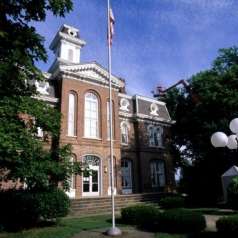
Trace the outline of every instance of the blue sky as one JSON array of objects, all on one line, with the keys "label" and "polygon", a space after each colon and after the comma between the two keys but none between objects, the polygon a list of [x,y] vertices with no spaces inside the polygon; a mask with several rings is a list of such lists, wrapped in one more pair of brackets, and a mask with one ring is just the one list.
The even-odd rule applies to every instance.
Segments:
[{"label": "blue sky", "polygon": [[[181,79],[187,79],[192,75],[202,70],[209,68],[213,60],[217,55],[218,49],[231,46],[238,45],[238,0],[111,0],[112,6],[116,21],[112,52],[112,70],[114,74],[125,79],[127,86],[127,92],[130,94],[138,94],[152,96],[150,91],[159,85],[167,87]],[[48,49],[51,41],[59,28],[64,23],[80,29],[80,35],[88,44],[81,50],[81,62],[97,61],[107,68],[106,23],[106,0],[74,0],[74,10],[63,18],[55,17],[50,14],[47,17],[46,22],[34,24],[40,34],[45,37],[45,47]],[[47,71],[54,58],[53,54],[48,50],[49,59],[47,64],[41,63],[36,64],[43,70]]]}]

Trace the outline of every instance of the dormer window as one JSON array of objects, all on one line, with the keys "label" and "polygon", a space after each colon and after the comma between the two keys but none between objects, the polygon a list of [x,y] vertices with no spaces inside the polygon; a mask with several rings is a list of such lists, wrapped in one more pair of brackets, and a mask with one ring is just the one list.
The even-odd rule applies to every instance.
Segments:
[{"label": "dormer window", "polygon": [[158,109],[159,109],[157,104],[153,103],[152,103],[150,107],[150,114],[156,116],[158,116]]},{"label": "dormer window", "polygon": [[128,108],[130,104],[128,100],[124,98],[123,97],[120,101],[120,110],[127,111],[129,111],[129,108]]}]

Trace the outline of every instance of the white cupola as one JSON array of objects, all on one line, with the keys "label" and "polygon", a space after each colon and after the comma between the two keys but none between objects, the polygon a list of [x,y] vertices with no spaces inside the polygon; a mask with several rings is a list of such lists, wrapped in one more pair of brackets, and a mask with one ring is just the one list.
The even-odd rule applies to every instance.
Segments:
[{"label": "white cupola", "polygon": [[50,49],[55,53],[56,58],[49,70],[49,72],[53,72],[59,65],[70,65],[79,64],[80,62],[80,51],[82,47],[86,44],[86,42],[80,39],[79,30],[71,26],[65,25],[65,24],[61,26],[61,27],[54,38],[50,45]]}]

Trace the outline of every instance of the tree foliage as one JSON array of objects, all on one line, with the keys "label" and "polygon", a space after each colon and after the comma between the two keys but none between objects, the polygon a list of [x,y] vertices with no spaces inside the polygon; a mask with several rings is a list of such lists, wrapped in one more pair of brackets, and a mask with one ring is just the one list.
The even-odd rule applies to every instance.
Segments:
[{"label": "tree foliage", "polygon": [[224,131],[227,135],[231,134],[229,127],[229,121],[238,116],[238,48],[234,47],[226,49],[221,49],[218,56],[214,61],[211,69],[197,73],[188,80],[190,84],[189,90],[176,88],[168,92],[165,99],[169,109],[172,113],[173,119],[177,121],[173,128],[173,145],[175,149],[180,155],[180,160],[176,162],[178,166],[182,165],[184,173],[184,181],[185,191],[189,193],[198,199],[210,200],[215,201],[221,194],[220,175],[234,163],[238,163],[236,152],[223,148],[217,149],[213,148],[210,142],[211,134],[217,131]]},{"label": "tree foliage", "polygon": [[[43,45],[44,39],[36,31],[32,24],[33,21],[44,21],[46,17],[47,12],[51,12],[57,16],[63,16],[73,8],[72,0],[30,0],[26,1],[18,0],[2,0],[0,3],[0,170],[1,180],[8,180],[19,181],[26,184],[29,189],[44,189],[50,186],[56,186],[60,180],[67,188],[67,183],[64,183],[69,177],[72,171],[76,172],[80,172],[80,165],[72,166],[69,160],[71,155],[71,150],[69,145],[59,148],[60,120],[61,116],[58,109],[50,106],[44,102],[36,99],[37,93],[35,85],[32,81],[39,81],[44,80],[42,73],[35,65],[35,62],[41,60],[46,62],[47,58],[46,52]],[[46,143],[36,138],[37,127],[41,128],[48,134],[48,141],[53,145],[47,149]]]}]

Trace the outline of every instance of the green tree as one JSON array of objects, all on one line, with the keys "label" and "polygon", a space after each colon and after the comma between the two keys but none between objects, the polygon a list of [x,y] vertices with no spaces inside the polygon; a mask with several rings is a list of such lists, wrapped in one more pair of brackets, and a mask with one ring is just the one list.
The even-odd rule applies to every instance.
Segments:
[{"label": "green tree", "polygon": [[[1,180],[9,181],[7,180],[19,181],[26,184],[29,190],[42,190],[55,186],[60,182],[67,188],[67,180],[72,172],[76,173],[80,172],[80,164],[76,164],[72,166],[69,160],[71,155],[71,150],[69,144],[60,148],[58,143],[60,130],[60,114],[58,108],[53,108],[42,101],[36,100],[37,92],[32,80],[39,81],[44,80],[42,73],[35,65],[35,62],[42,60],[46,62],[47,58],[46,52],[43,45],[44,39],[36,31],[32,24],[33,21],[44,21],[46,17],[47,12],[51,12],[56,16],[62,16],[71,10],[73,6],[71,0],[9,0],[2,0],[0,3],[0,170]],[[52,146],[46,150],[46,143],[36,138],[37,127],[41,127],[48,135]]]},{"label": "green tree", "polygon": [[180,154],[180,160],[177,160],[177,166],[183,166],[183,188],[198,202],[215,202],[221,195],[221,174],[233,164],[238,162],[238,157],[236,153],[225,148],[213,148],[210,142],[211,134],[217,131],[222,131],[230,135],[229,124],[230,120],[238,116],[238,57],[238,47],[233,47],[226,49],[221,49],[218,56],[214,61],[211,69],[197,73],[189,79],[190,89],[174,89],[168,92],[165,99],[176,123],[173,127],[173,147],[176,152]]}]

